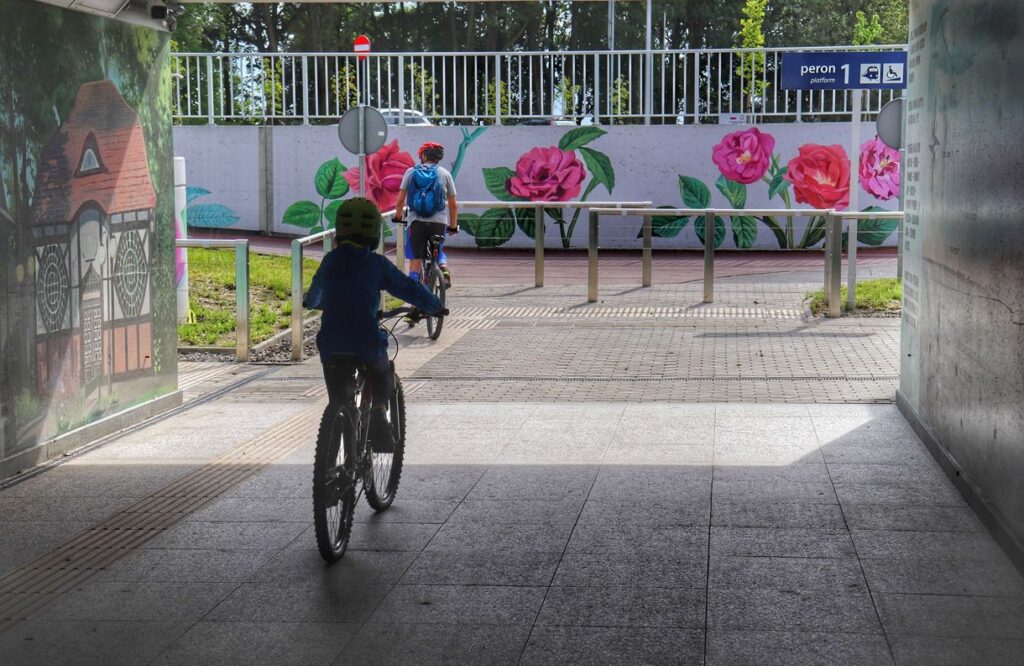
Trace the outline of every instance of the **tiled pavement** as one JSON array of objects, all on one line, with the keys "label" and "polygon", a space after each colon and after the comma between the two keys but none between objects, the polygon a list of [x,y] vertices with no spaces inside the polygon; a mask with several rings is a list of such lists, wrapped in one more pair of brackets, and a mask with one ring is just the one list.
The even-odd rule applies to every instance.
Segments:
[{"label": "tiled pavement", "polygon": [[[831,370],[829,351],[870,359],[872,373],[895,367],[891,322],[857,321],[861,336],[806,337],[804,365],[785,363],[782,355],[800,349],[771,346],[799,335],[780,321],[709,318],[706,326],[688,329],[658,317],[597,318],[499,317],[492,328],[451,327],[436,346],[406,335],[399,369],[410,387],[408,456],[397,503],[381,515],[359,506],[351,550],[340,564],[326,568],[314,549],[309,502],[315,413],[323,399],[317,365],[189,367],[190,408],[0,492],[0,576],[18,571],[68,539],[256,439],[281,443],[273,463],[209,496],[209,503],[123,552],[118,560],[79,581],[0,635],[0,661],[7,663],[271,663],[410,663],[1017,664],[1024,661],[1024,578],[1015,570],[891,404],[787,404],[782,394],[758,397],[759,402],[696,403],[655,397],[688,373],[704,373],[703,386],[743,382],[723,377],[772,372],[777,384]],[[541,400],[524,390],[495,397],[497,386],[529,384],[531,377],[551,386],[600,385],[589,394],[568,389],[559,401]],[[714,357],[714,331],[748,331],[764,357],[740,349]],[[737,287],[721,307],[747,307],[742,300],[772,297],[772,289]],[[619,372],[640,382],[636,397],[609,390],[605,381]],[[456,291],[463,306],[489,307],[496,293]],[[563,307],[571,293],[534,294],[534,306]],[[681,292],[644,291],[642,305],[681,300]],[[851,373],[817,385],[827,393],[855,382]],[[700,341],[710,347],[711,364],[683,352]],[[650,352],[672,344],[681,352],[649,363]],[[800,330],[828,331],[827,324],[799,319]],[[451,390],[463,374],[477,381],[472,389]],[[862,340],[876,355],[851,351],[851,340]],[[559,367],[560,352],[574,358],[575,367]],[[500,307],[517,306],[510,293]]]}]

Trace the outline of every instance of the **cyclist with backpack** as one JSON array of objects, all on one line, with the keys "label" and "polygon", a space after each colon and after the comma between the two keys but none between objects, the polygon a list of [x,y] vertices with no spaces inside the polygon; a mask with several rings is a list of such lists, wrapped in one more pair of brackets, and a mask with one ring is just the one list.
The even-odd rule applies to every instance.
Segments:
[{"label": "cyclist with backpack", "polygon": [[[408,241],[405,248],[410,267],[409,276],[415,280],[420,281],[421,261],[425,255],[428,236],[432,234],[443,235],[446,231],[450,236],[458,232],[456,190],[452,174],[438,163],[444,158],[444,147],[434,142],[426,142],[419,149],[420,165],[409,168],[403,176],[395,208],[395,222],[401,222],[404,208],[408,205],[409,211]],[[447,288],[451,286],[451,278],[443,248],[437,261]]]},{"label": "cyclist with backpack", "polygon": [[394,446],[385,411],[394,387],[391,365],[388,356],[388,335],[379,325],[380,292],[384,290],[426,312],[439,313],[443,309],[439,300],[418,282],[403,274],[390,260],[374,251],[378,246],[383,225],[379,208],[366,198],[353,198],[344,201],[338,209],[335,222],[337,247],[326,255],[314,276],[303,306],[323,310],[321,325],[316,340],[331,403],[340,400],[339,378],[334,361],[338,355],[356,355],[365,365],[372,388],[374,409],[370,422],[371,443],[375,453],[389,453]]}]

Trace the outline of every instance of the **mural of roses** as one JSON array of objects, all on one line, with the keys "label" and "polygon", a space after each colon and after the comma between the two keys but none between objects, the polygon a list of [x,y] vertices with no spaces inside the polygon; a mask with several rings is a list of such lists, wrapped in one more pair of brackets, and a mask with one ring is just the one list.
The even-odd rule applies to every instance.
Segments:
[{"label": "mural of roses", "polygon": [[517,197],[534,201],[568,201],[579,195],[586,173],[583,165],[573,151],[567,151],[553,147],[536,147],[521,156],[516,164],[515,174],[506,183],[507,191]]},{"label": "mural of roses", "polygon": [[879,138],[875,137],[861,145],[859,164],[859,182],[864,191],[883,201],[887,201],[899,194],[900,184],[900,167],[898,150],[886,146]]},{"label": "mural of roses", "polygon": [[769,169],[771,158],[775,145],[774,137],[755,128],[732,133],[725,136],[722,141],[713,148],[712,158],[721,173],[726,179],[746,185],[753,183],[761,179]]},{"label": "mural of roses", "polygon": [[[372,200],[383,212],[394,208],[401,182],[406,170],[414,165],[413,157],[408,153],[400,150],[396,139],[366,158],[366,198]],[[357,196],[361,194],[359,190],[359,168],[345,170],[344,177],[350,187]]]},{"label": "mural of roses", "polygon": [[825,146],[816,144],[805,144],[798,149],[798,155],[788,162],[785,179],[793,185],[796,201],[810,205],[815,208],[844,210],[849,206],[850,183],[850,163],[846,153],[842,146],[836,145]]},{"label": "mural of roses", "polygon": [[[574,200],[585,201],[598,186],[603,185],[610,195],[615,185],[615,174],[610,158],[604,153],[589,146],[591,142],[605,135],[606,131],[598,127],[586,126],[567,131],[561,138],[557,146],[533,147],[518,158],[515,171],[507,167],[483,168],[484,184],[492,196],[501,201],[560,202]],[[531,238],[535,238],[536,228],[535,209],[504,209],[492,208],[479,215],[460,212],[460,224],[475,240],[479,247],[497,247],[511,239],[517,227]],[[570,248],[572,236],[580,215],[580,208],[575,210],[570,220],[566,220],[562,209],[548,208],[543,212],[552,218],[558,227],[563,247]],[[591,178],[584,187],[588,174]]]}]

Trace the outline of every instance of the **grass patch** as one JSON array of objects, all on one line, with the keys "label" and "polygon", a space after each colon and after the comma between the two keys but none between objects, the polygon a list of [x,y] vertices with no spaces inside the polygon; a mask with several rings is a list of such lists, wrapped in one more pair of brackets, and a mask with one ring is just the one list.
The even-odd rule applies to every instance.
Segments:
[{"label": "grass patch", "polygon": [[[901,311],[902,289],[902,281],[896,278],[882,278],[858,282],[856,293],[856,314],[896,314]],[[810,309],[816,315],[822,314],[826,310],[824,290],[810,292],[805,296],[810,299]],[[843,284],[840,297],[843,312],[848,311],[847,300],[847,287]]]},{"label": "grass patch", "polygon": [[[191,346],[235,346],[235,254],[233,249],[189,249],[189,302],[196,322],[178,325],[179,344]],[[253,344],[267,339],[290,326],[292,310],[290,298],[291,278],[290,257],[250,253],[250,331]],[[319,264],[318,260],[306,258],[304,262],[304,291],[308,287]]]}]

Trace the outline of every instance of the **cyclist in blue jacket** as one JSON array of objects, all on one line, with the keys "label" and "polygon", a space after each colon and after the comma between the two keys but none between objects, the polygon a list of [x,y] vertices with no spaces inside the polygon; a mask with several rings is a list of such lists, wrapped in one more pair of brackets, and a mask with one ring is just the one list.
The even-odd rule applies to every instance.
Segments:
[{"label": "cyclist in blue jacket", "polygon": [[331,358],[339,353],[357,355],[366,365],[373,392],[374,412],[371,418],[371,437],[375,453],[390,453],[393,449],[393,443],[386,419],[386,410],[394,385],[387,349],[388,335],[379,325],[380,291],[385,291],[431,314],[441,314],[441,302],[417,281],[405,275],[387,258],[372,251],[378,246],[382,229],[380,210],[366,198],[353,198],[345,201],[338,209],[335,222],[337,247],[325,256],[313,278],[303,306],[323,310],[321,325],[316,340],[330,400],[335,402],[339,377],[334,376]]}]

